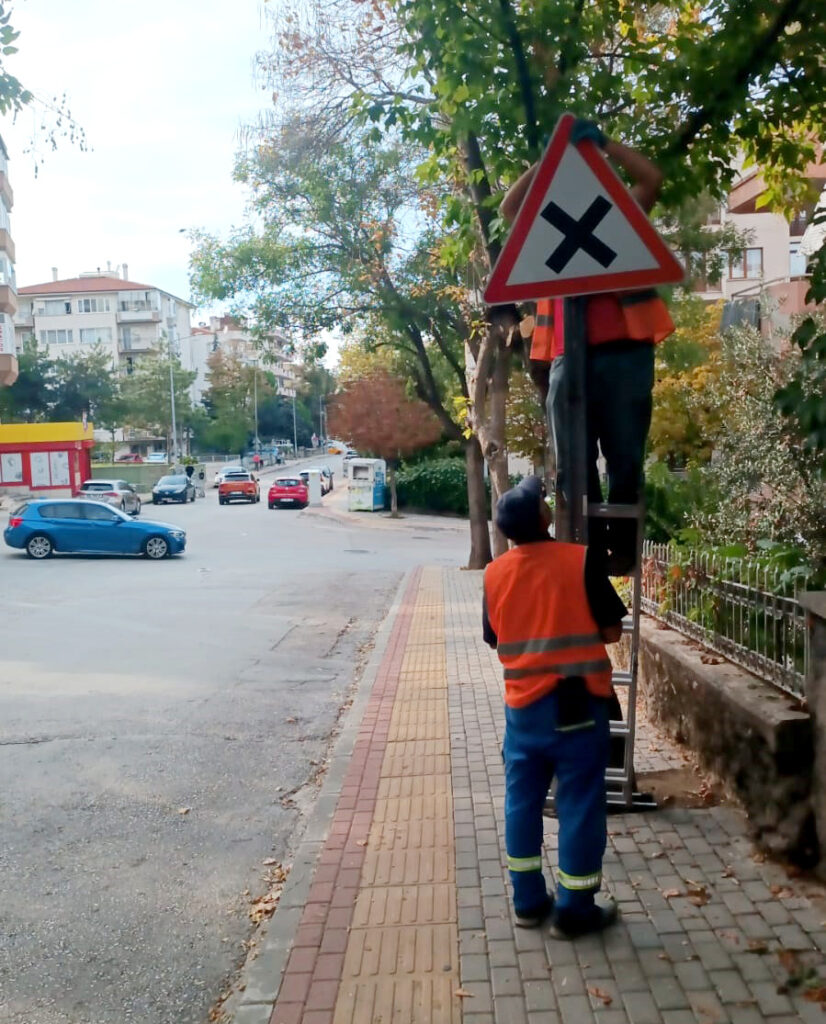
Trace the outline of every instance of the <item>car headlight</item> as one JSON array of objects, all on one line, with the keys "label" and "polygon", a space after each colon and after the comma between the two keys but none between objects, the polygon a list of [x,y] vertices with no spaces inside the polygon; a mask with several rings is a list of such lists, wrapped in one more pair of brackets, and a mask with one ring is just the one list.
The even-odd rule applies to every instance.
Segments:
[{"label": "car headlight", "polygon": [[173,539],[178,540],[184,540],[186,535],[184,531],[170,531],[170,535]]}]

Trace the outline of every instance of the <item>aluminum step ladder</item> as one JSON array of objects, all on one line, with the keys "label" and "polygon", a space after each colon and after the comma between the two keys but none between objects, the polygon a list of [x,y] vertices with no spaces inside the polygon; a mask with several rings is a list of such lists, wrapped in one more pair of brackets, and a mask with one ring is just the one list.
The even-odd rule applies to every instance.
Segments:
[{"label": "aluminum step ladder", "polygon": [[[635,505],[589,504],[587,492],[585,300],[578,297],[565,300],[565,379],[567,464],[570,468],[568,484],[570,501],[558,491],[556,503],[557,510],[556,535],[563,540],[587,544],[588,518],[613,519],[633,519],[636,524],[636,555],[634,572],[629,576],[632,588],[630,615],[623,620],[623,634],[631,637],[628,669],[611,673],[615,689],[626,694],[626,716],[623,722],[611,721],[611,738],[623,741],[623,767],[608,767],[605,780],[608,810],[648,810],[657,808],[652,796],[637,791],[634,764],[634,752],[636,733],[636,711],[641,599],[642,552],[645,512],[644,499]],[[546,804],[546,811],[553,812],[553,793]]]}]

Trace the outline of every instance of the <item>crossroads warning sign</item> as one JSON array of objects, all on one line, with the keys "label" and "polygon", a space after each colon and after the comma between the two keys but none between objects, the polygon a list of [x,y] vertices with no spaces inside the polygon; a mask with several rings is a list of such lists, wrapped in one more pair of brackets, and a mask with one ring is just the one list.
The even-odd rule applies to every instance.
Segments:
[{"label": "crossroads warning sign", "polygon": [[568,114],[561,116],[484,292],[485,301],[492,305],[527,300],[646,288],[659,284],[679,282],[684,278],[684,270],[596,145],[588,140],[572,146],[568,140],[575,118]]}]

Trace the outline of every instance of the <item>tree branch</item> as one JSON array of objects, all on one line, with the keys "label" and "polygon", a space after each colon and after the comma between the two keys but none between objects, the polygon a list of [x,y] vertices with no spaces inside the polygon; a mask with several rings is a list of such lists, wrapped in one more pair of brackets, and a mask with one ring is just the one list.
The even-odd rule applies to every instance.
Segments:
[{"label": "tree branch", "polygon": [[519,88],[525,113],[527,142],[532,155],[538,155],[540,139],[537,122],[534,87],[523,44],[510,0],[499,0],[501,14],[514,60]]}]

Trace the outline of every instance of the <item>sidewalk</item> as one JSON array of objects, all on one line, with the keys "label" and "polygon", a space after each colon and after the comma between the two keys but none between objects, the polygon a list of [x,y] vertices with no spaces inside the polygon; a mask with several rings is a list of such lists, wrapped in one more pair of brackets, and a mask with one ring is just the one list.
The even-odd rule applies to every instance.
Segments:
[{"label": "sidewalk", "polygon": [[315,516],[334,520],[349,525],[358,525],[381,529],[412,529],[431,532],[449,531],[467,533],[469,529],[469,521],[463,518],[444,515],[402,512],[397,518],[392,518],[389,512],[379,511],[363,511],[353,512],[348,509],[348,484],[346,478],[335,481],[334,489],[323,498],[321,506],[310,506],[302,512],[304,516]]},{"label": "sidewalk", "polygon": [[[746,1024],[826,1021],[826,957],[826,915],[821,888],[763,860],[747,839],[743,815],[734,808],[673,809],[610,817],[604,883],[621,905],[621,922],[605,934],[568,943],[551,939],[546,928],[528,931],[513,928],[504,863],[501,675],[495,654],[480,642],[480,573],[423,568],[409,578],[382,632],[278,909],[264,938],[259,956],[247,966],[235,1024],[639,1024]],[[648,770],[684,764],[684,755],[646,725],[641,735]],[[547,870],[553,862],[557,822],[546,818]]]}]

